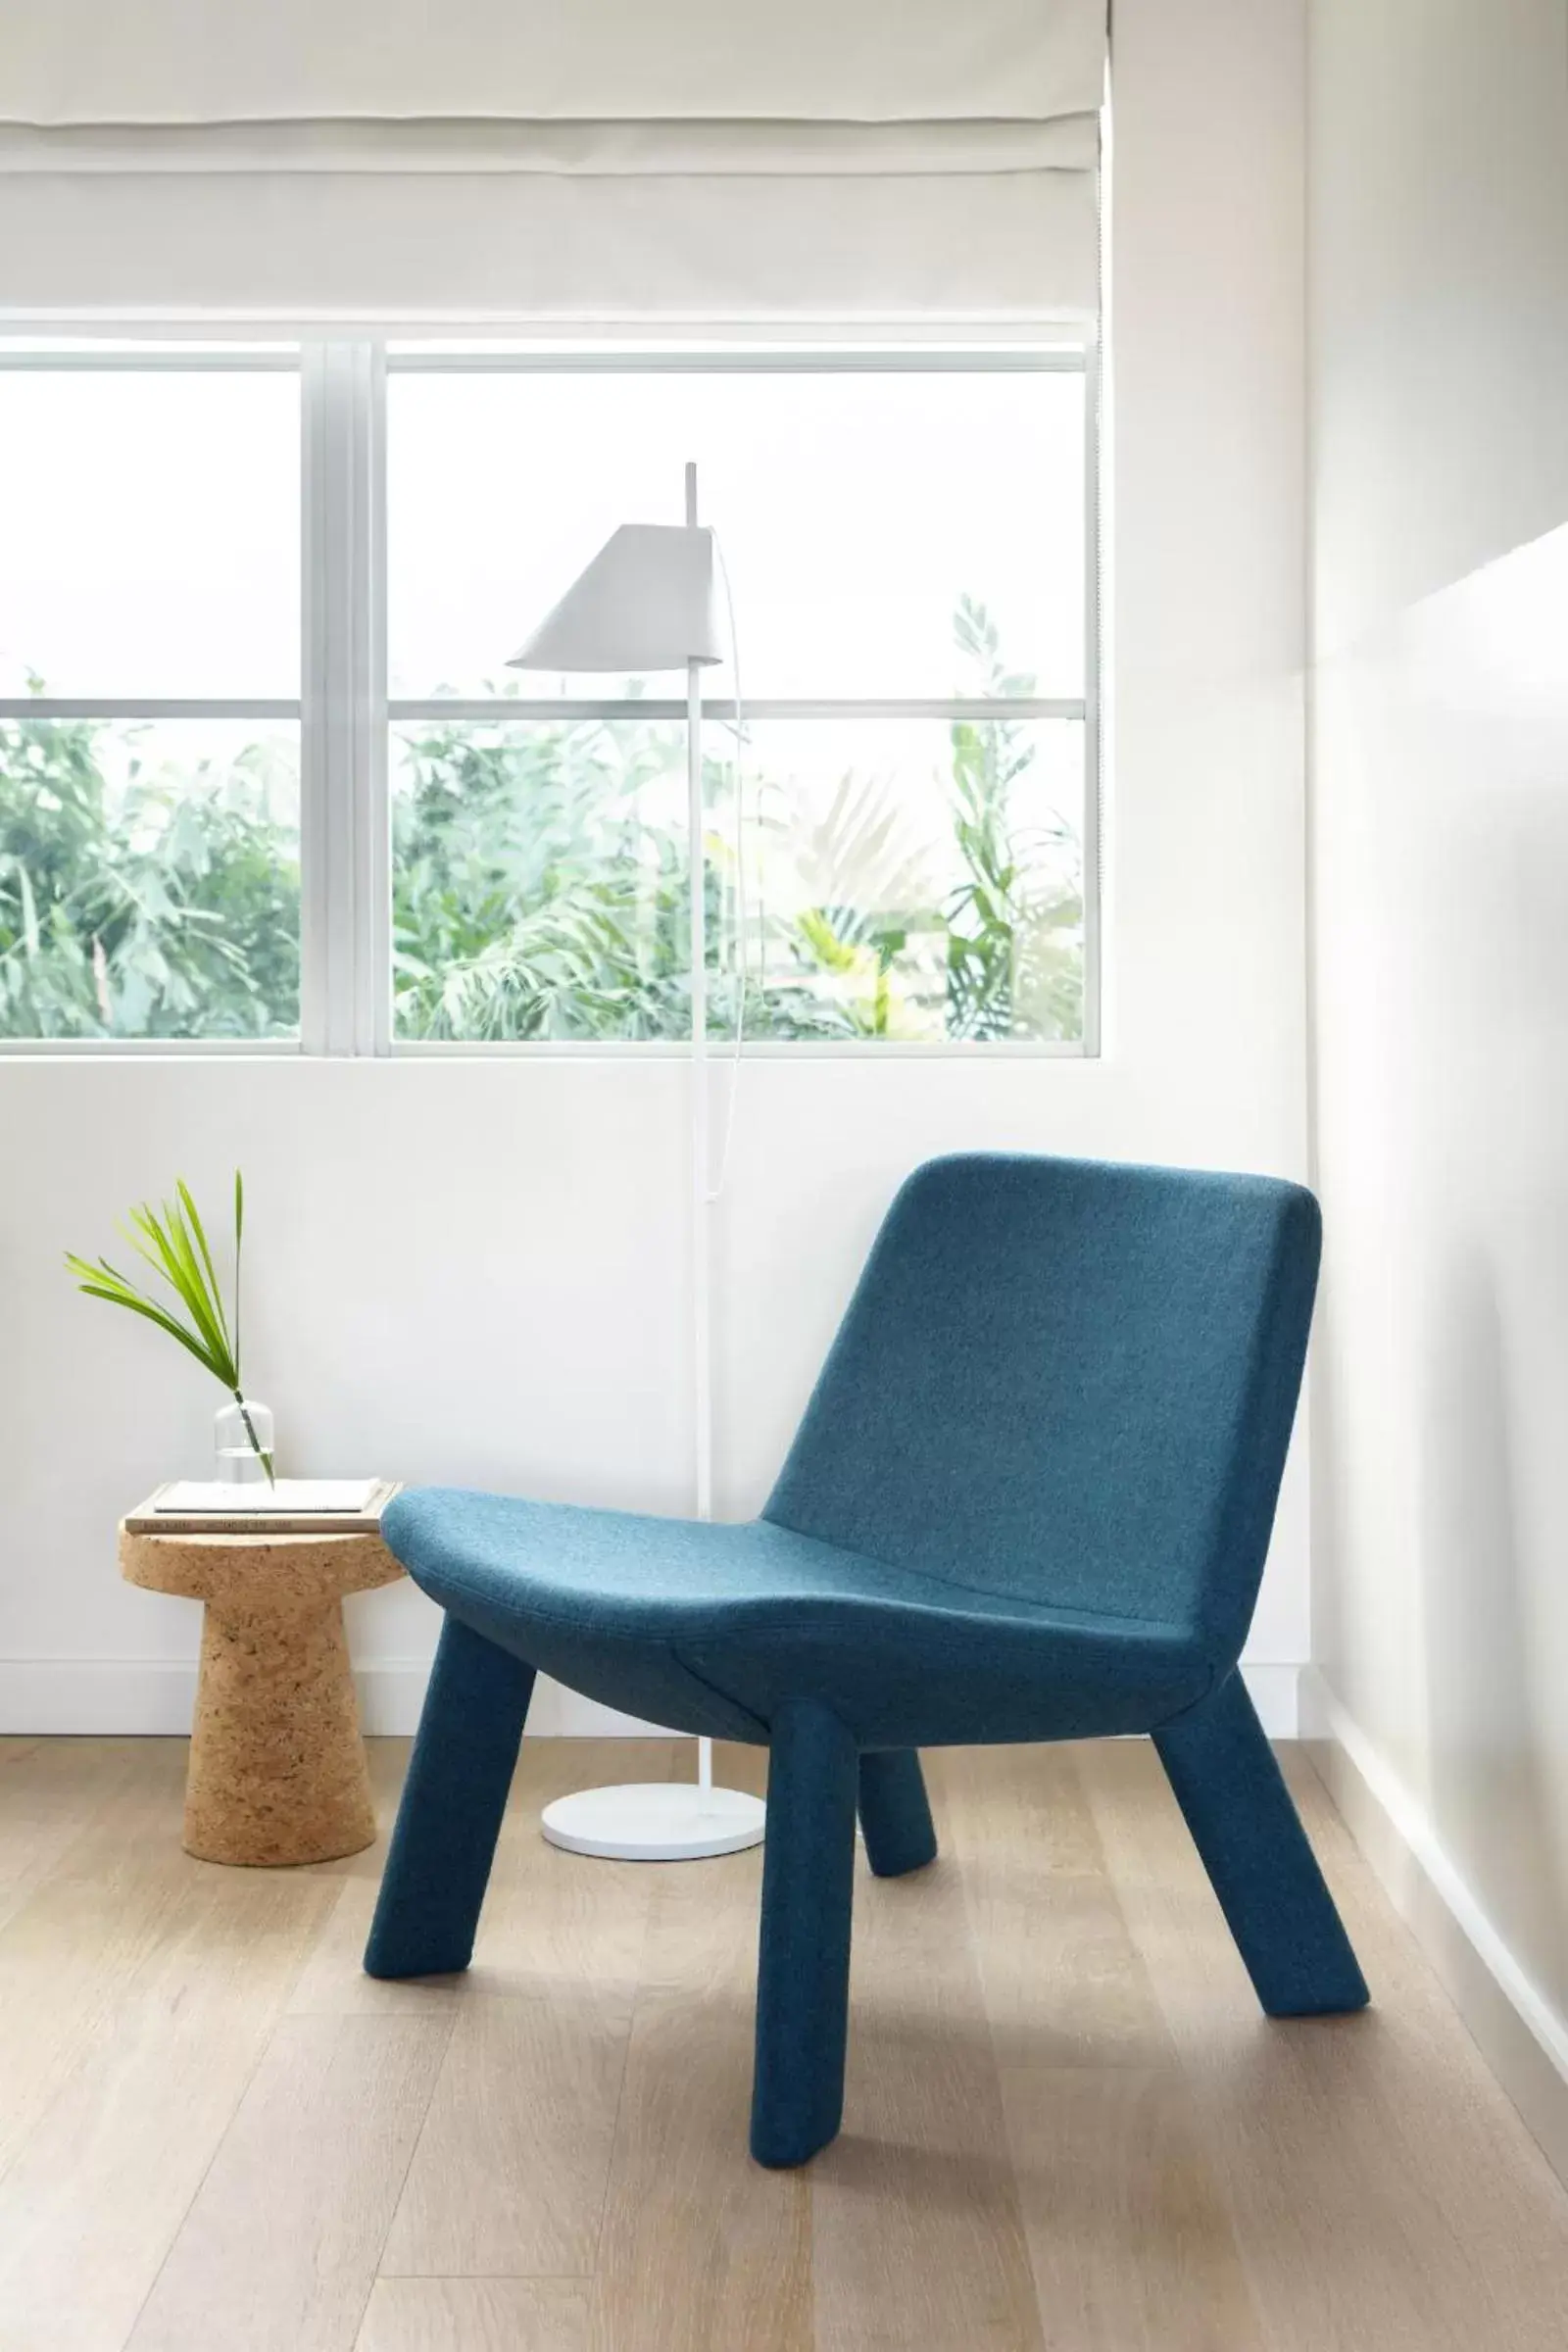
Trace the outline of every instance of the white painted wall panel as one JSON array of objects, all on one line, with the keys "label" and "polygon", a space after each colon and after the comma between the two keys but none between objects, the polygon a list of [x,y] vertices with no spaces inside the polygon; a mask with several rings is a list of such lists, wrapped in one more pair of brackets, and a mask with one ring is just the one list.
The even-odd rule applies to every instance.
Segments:
[{"label": "white painted wall panel", "polygon": [[1317,1648],[1331,1700],[1465,1896],[1560,2021],[1568,2012],[1568,1588],[1563,1572],[1562,1430],[1568,1417],[1568,16],[1558,0],[1316,1],[1310,117],[1315,589],[1312,813],[1318,1172],[1330,1236],[1313,1396]]}]

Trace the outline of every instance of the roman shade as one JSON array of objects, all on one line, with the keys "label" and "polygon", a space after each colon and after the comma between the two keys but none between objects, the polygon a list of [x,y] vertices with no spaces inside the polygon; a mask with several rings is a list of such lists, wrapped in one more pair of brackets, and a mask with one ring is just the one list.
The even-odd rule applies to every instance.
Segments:
[{"label": "roman shade", "polygon": [[264,9],[235,0],[56,0],[0,14],[0,306],[19,311],[221,309],[301,316],[494,315],[566,319],[771,316],[1047,316],[1094,309],[1098,125],[1105,44],[1105,0],[273,0]]}]

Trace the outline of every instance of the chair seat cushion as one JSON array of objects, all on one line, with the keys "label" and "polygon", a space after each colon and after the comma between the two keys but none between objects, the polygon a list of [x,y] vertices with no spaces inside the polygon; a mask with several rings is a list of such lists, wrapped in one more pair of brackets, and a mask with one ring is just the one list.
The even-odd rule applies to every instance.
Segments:
[{"label": "chair seat cushion", "polygon": [[463,1490],[407,1489],[386,1510],[382,1535],[416,1583],[453,1615],[528,1663],[602,1702],[678,1730],[765,1743],[774,1707],[791,1695],[821,1698],[865,1746],[932,1745],[1149,1732],[1203,1697],[1217,1671],[1193,1632],[1177,1625],[1058,1608],[987,1592],[843,1549],[768,1521],[718,1525],[544,1503]]}]

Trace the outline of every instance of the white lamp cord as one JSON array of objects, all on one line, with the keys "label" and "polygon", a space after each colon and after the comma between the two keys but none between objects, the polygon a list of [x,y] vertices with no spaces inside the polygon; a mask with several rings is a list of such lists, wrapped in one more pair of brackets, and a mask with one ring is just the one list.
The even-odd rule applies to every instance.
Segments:
[{"label": "white lamp cord", "polygon": [[[721,543],[716,532],[712,533],[727,610],[734,696],[734,747],[730,769],[735,809],[737,946],[737,988],[731,1080],[716,1173],[703,1169],[703,1202],[706,1209],[718,1201],[725,1188],[733,1135],[741,1067],[747,994],[747,903],[745,874],[744,716],[738,633],[732,588]],[[712,1741],[699,1737],[697,1781],[700,1809],[706,1809],[712,1790]],[[704,1327],[696,1334],[700,1359],[706,1364],[711,1334]],[[698,1410],[708,1410],[706,1373],[699,1378],[704,1396]],[[706,890],[706,872],[693,876],[693,888]],[[706,1251],[708,1241],[705,1221],[696,1245]],[[706,1324],[706,1285],[700,1322]],[[699,1469],[699,1488],[704,1482]]]}]

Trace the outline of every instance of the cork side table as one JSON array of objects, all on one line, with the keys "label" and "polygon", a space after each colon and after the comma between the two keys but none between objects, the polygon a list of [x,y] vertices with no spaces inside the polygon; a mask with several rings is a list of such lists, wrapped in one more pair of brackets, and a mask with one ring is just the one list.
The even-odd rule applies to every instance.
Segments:
[{"label": "cork side table", "polygon": [[391,1583],[404,1573],[375,1533],[136,1534],[121,1526],[121,1573],[135,1586],[203,1600],[205,1608],[198,1690],[191,1741],[182,1841],[187,1852],[206,1860],[235,1865],[283,1866],[327,1860],[363,1849],[376,1835],[365,1753],[343,1625],[342,1596]]}]

